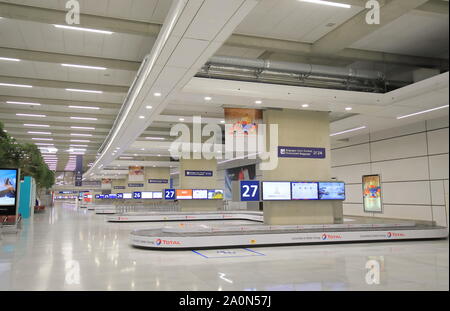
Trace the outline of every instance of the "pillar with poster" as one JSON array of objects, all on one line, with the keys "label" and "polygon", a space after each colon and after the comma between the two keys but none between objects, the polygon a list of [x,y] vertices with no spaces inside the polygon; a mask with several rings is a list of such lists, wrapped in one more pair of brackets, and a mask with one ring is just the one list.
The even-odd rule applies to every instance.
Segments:
[{"label": "pillar with poster", "polygon": [[20,181],[19,183],[20,173],[19,169],[0,169],[0,219],[3,220],[4,216],[13,216],[16,220],[17,218],[19,202],[19,189]]},{"label": "pillar with poster", "polygon": [[364,206],[364,212],[371,213],[382,213],[383,211],[382,199],[381,186],[381,175],[366,175],[362,177],[363,196]]}]

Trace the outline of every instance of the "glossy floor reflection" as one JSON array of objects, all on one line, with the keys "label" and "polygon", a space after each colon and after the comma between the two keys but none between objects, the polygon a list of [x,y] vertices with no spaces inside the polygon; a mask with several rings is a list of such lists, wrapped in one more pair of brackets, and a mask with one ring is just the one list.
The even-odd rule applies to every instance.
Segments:
[{"label": "glossy floor reflection", "polygon": [[[34,215],[34,222],[26,222],[18,235],[5,234],[0,242],[0,290],[241,290],[449,290],[449,240],[319,245],[224,250],[176,251],[154,251],[131,248],[128,242],[128,234],[133,229],[153,228],[160,227],[162,223],[106,223],[105,217],[83,209],[77,209],[71,204],[47,210],[45,214]],[[212,222],[194,222],[188,226],[207,225]],[[226,224],[249,223],[244,221],[231,221]],[[171,222],[169,226],[176,226],[180,224]]]}]

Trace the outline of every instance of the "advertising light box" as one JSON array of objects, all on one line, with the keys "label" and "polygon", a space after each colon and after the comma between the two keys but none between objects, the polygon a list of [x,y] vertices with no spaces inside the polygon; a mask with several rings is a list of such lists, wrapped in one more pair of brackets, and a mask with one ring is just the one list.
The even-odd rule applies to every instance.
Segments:
[{"label": "advertising light box", "polygon": [[161,192],[153,192],[153,199],[163,199],[163,193]]},{"label": "advertising light box", "polygon": [[208,199],[208,190],[204,190],[194,189],[193,192],[193,199],[197,199],[204,200]]},{"label": "advertising light box", "polygon": [[213,190],[208,190],[208,199],[211,200],[223,200],[224,198],[224,191],[222,190],[217,189]]},{"label": "advertising light box", "polygon": [[317,182],[292,182],[292,200],[317,200],[319,199],[319,195],[318,184]]},{"label": "advertising light box", "polygon": [[381,184],[381,175],[365,175],[362,179],[363,192],[364,210],[366,212],[382,213],[383,211],[382,197]]},{"label": "advertising light box", "polygon": [[142,199],[153,199],[153,192],[142,192]]},{"label": "advertising light box", "polygon": [[123,199],[132,199],[132,193],[123,193]]},{"label": "advertising light box", "polygon": [[287,200],[291,200],[291,182],[262,182],[263,201],[264,200],[268,201]]},{"label": "advertising light box", "polygon": [[345,183],[341,182],[319,182],[319,199],[322,200],[345,200]]},{"label": "advertising light box", "polygon": [[15,209],[17,197],[18,172],[17,169],[0,169],[0,214],[8,214],[8,212],[12,212],[12,214],[15,214]]},{"label": "advertising light box", "polygon": [[193,190],[191,189],[177,189],[176,192],[176,196],[177,200],[191,200],[193,197]]}]

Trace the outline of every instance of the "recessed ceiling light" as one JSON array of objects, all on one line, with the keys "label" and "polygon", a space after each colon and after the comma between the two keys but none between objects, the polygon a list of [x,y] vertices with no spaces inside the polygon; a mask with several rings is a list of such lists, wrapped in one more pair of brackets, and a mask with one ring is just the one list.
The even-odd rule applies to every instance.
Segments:
[{"label": "recessed ceiling light", "polygon": [[261,100],[257,100],[256,99],[255,104],[262,104],[262,101]]},{"label": "recessed ceiling light", "polygon": [[205,99],[203,100],[207,101],[211,101],[212,99],[212,97],[207,96],[203,98]]},{"label": "recessed ceiling light", "polygon": [[434,111],[446,108],[450,107],[448,106],[450,105],[445,105],[443,106],[442,106],[426,110],[410,114],[397,117],[398,120],[401,119],[418,115]]},{"label": "recessed ceiling light", "polygon": [[58,28],[73,30],[88,32],[98,33],[110,35],[114,33],[110,31],[100,30],[96,29],[79,27],[63,25],[54,24],[55,27]]},{"label": "recessed ceiling light", "polygon": [[52,135],[52,133],[50,132],[42,132],[28,131],[28,134],[36,134],[41,135],[39,134],[46,135]]},{"label": "recessed ceiling light", "polygon": [[139,116],[140,119],[145,119],[145,116]]},{"label": "recessed ceiling light", "polygon": [[85,69],[101,70],[105,70],[108,69],[104,67],[90,66],[83,65],[69,64],[61,64],[61,66],[65,67],[69,67]]},{"label": "recessed ceiling light", "polygon": [[351,5],[347,4],[333,2],[321,0],[299,0],[297,1],[304,2],[312,3],[316,4],[332,6],[336,7],[347,8],[351,8]]},{"label": "recessed ceiling light", "polygon": [[149,105],[145,107],[147,108],[145,109],[152,109],[153,107]]},{"label": "recessed ceiling light", "polygon": [[10,101],[5,102],[8,104],[23,105],[35,106],[39,106],[41,105],[40,103],[36,103],[22,102]]},{"label": "recessed ceiling light", "polygon": [[70,119],[77,120],[86,120],[95,121],[99,120],[97,118],[85,117],[70,117]]},{"label": "recessed ceiling light", "polygon": [[100,108],[99,107],[83,106],[69,106],[69,108],[78,109],[83,109],[96,110],[100,110]]},{"label": "recessed ceiling light", "polygon": [[93,127],[83,127],[75,126],[71,126],[72,129],[88,130],[95,130],[95,128]]},{"label": "recessed ceiling light", "polygon": [[304,108],[308,108],[310,106],[307,104],[303,104],[302,107]]},{"label": "recessed ceiling light", "polygon": [[183,118],[179,118],[179,121],[185,121],[185,119]]},{"label": "recessed ceiling light", "polygon": [[36,117],[43,118],[47,116],[45,115],[29,114],[25,114],[17,113],[16,116],[32,117]]},{"label": "recessed ceiling light", "polygon": [[366,126],[361,126],[363,127],[359,127],[343,131],[331,134],[330,136],[334,136],[350,132],[361,130],[366,128]]},{"label": "recessed ceiling light", "polygon": [[0,83],[0,86],[18,87],[25,88],[31,88],[34,86],[28,85],[16,84],[4,83]]},{"label": "recessed ceiling light", "polygon": [[220,123],[224,124],[225,122],[225,120],[221,120]]},{"label": "recessed ceiling light", "polygon": [[153,95],[156,97],[160,97],[163,95],[161,93],[157,92],[156,91]]},{"label": "recessed ceiling light", "polygon": [[352,107],[346,107],[345,110],[347,111],[351,111],[352,109]]},{"label": "recessed ceiling light", "polygon": [[7,61],[20,62],[20,59],[12,58],[0,57],[0,60],[3,61]]},{"label": "recessed ceiling light", "polygon": [[73,92],[90,93],[101,94],[104,92],[102,91],[95,90],[91,90],[75,89],[67,88],[66,91]]},{"label": "recessed ceiling light", "polygon": [[33,124],[24,124],[24,126],[29,127],[43,127],[47,128],[51,126],[47,125]]},{"label": "recessed ceiling light", "polygon": [[145,148],[142,148],[139,150],[144,151],[145,151]]}]

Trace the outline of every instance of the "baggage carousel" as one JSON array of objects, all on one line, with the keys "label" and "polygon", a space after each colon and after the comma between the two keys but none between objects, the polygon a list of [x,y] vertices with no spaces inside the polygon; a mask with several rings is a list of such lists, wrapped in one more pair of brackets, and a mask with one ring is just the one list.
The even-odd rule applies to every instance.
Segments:
[{"label": "baggage carousel", "polygon": [[183,226],[146,230],[136,230],[130,233],[130,242],[133,247],[161,250],[245,247],[330,243],[368,242],[373,241],[393,241],[427,239],[442,239],[448,237],[448,229],[445,227],[417,224],[413,222],[392,222],[390,223],[350,223],[326,225],[300,225],[270,226],[261,224],[230,226],[210,226],[206,228],[188,228]]},{"label": "baggage carousel", "polygon": [[239,211],[224,211],[222,212],[145,212],[147,213],[142,212],[118,214],[107,218],[107,222],[154,222],[177,221],[199,221],[222,220],[246,220],[258,222],[263,222],[263,212]]}]

